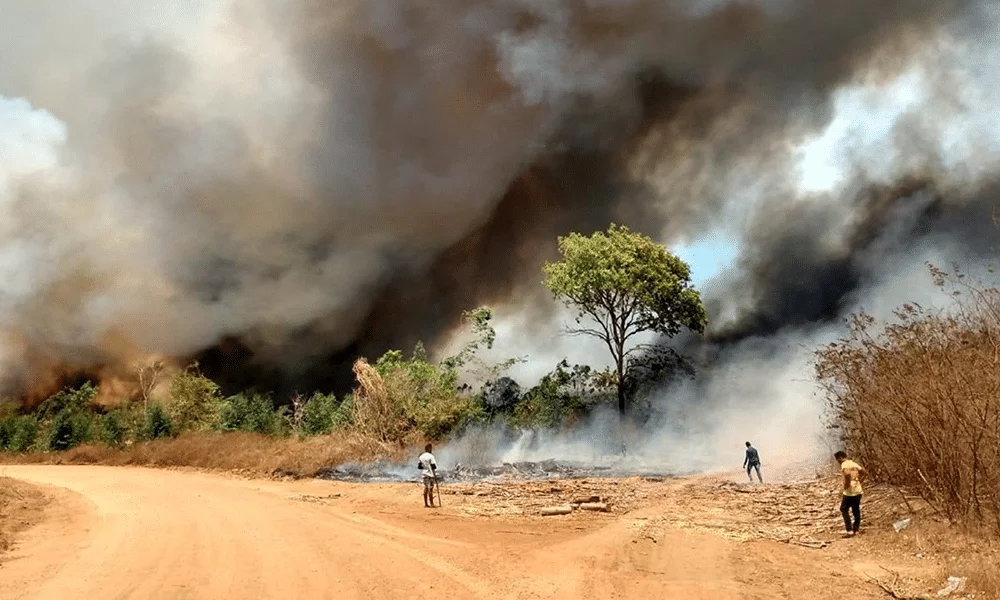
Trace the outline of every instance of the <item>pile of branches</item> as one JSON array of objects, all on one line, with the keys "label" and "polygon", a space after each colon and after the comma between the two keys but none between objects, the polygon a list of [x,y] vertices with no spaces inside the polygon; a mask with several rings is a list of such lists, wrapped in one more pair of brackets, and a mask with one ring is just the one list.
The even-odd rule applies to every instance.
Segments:
[{"label": "pile of branches", "polygon": [[[784,484],[760,486],[728,482],[693,482],[676,496],[676,509],[668,511],[663,522],[672,526],[709,532],[731,539],[742,541],[766,539],[817,549],[824,548],[843,530],[843,522],[839,510],[838,480],[826,477]],[[866,494],[865,519],[870,522],[880,521],[894,509],[896,502],[883,490],[870,490]]]}]

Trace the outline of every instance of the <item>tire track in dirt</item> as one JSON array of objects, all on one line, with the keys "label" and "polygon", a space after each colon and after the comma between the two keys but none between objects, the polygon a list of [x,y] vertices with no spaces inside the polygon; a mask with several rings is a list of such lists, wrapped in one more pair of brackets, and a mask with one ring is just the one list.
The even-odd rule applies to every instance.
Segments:
[{"label": "tire track in dirt", "polygon": [[364,519],[255,490],[248,482],[195,473],[92,467],[9,467],[9,475],[34,483],[66,489],[53,491],[61,508],[58,515],[29,534],[0,576],[0,596],[13,599],[118,598],[292,598],[395,597],[404,589],[410,597],[429,597],[448,592],[463,597],[488,597],[493,593],[488,583],[428,553],[431,538],[414,535]]},{"label": "tire track in dirt", "polygon": [[[533,507],[553,496],[546,486],[509,484],[507,504],[520,504],[521,513],[484,516],[499,500],[491,495],[446,495],[446,509],[423,510],[417,484],[353,484],[314,480],[290,482],[256,481],[196,472],[97,466],[8,466],[4,474],[41,486],[51,498],[44,522],[22,535],[0,569],[0,598],[14,600],[115,599],[257,599],[452,598],[576,600],[663,597],[691,600],[827,600],[880,598],[883,593],[853,571],[853,564],[877,561],[856,544],[835,544],[819,551],[771,541],[739,540],[671,525],[710,516],[721,527],[745,527],[747,519],[761,519],[752,506],[727,511],[727,497],[715,482],[695,480],[637,484],[604,479],[598,483],[634,500],[614,514],[575,514],[564,517],[539,517]],[[711,492],[698,497],[691,485],[700,485]]]}]

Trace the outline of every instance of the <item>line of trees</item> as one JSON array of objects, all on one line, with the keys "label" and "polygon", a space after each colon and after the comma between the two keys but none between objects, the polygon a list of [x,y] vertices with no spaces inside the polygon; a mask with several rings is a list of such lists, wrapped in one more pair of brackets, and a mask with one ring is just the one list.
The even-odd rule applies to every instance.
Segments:
[{"label": "line of trees", "polygon": [[[563,361],[531,388],[524,389],[505,373],[522,359],[508,359],[492,365],[481,358],[480,350],[492,348],[496,338],[490,308],[482,307],[463,314],[472,339],[456,354],[434,363],[419,343],[409,355],[393,349],[370,364],[362,358],[355,365],[356,389],[343,398],[320,392],[276,402],[272,395],[252,390],[224,398],[218,385],[202,374],[195,363],[171,377],[163,392],[164,365],[156,361],[136,368],[137,395],[120,406],[105,407],[94,404],[99,391],[92,383],[58,392],[27,413],[17,403],[0,404],[0,449],[10,452],[66,450],[84,443],[102,443],[114,448],[182,434],[239,431],[278,436],[310,436],[351,429],[383,443],[405,443],[414,438],[439,439],[470,425],[499,421],[516,428],[552,428],[572,425],[601,405],[614,401],[624,415],[631,398],[640,397],[649,382],[678,371],[683,364],[676,354],[635,344],[633,338],[645,331],[673,337],[684,327],[701,333],[706,321],[700,297],[691,284],[689,266],[647,237],[612,224],[608,231],[586,236],[573,234],[559,239],[560,260],[545,265],[545,286],[559,299],[577,312],[576,325],[569,333],[595,336],[607,345],[614,366],[600,370]],[[463,374],[484,383],[476,390],[460,383]]]}]

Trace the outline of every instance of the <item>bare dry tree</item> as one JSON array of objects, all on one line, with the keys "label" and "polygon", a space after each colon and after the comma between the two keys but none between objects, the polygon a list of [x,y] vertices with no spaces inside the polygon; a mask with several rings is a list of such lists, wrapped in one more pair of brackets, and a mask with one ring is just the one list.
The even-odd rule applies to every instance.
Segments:
[{"label": "bare dry tree", "polygon": [[295,433],[299,433],[302,432],[305,415],[305,408],[309,401],[306,397],[299,393],[296,393],[291,400],[292,405],[291,424],[292,428]]},{"label": "bare dry tree", "polygon": [[135,363],[136,377],[138,381],[140,394],[145,408],[148,408],[152,394],[166,366],[163,361],[144,362]]}]

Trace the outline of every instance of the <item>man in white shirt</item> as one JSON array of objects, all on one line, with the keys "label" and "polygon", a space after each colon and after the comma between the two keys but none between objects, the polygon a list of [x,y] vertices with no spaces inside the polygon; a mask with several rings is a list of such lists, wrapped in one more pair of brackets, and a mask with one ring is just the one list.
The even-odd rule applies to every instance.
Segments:
[{"label": "man in white shirt", "polygon": [[434,487],[436,483],[436,462],[432,453],[432,444],[425,445],[425,452],[418,457],[418,468],[421,473],[424,486],[424,499],[425,507],[434,507]]}]

